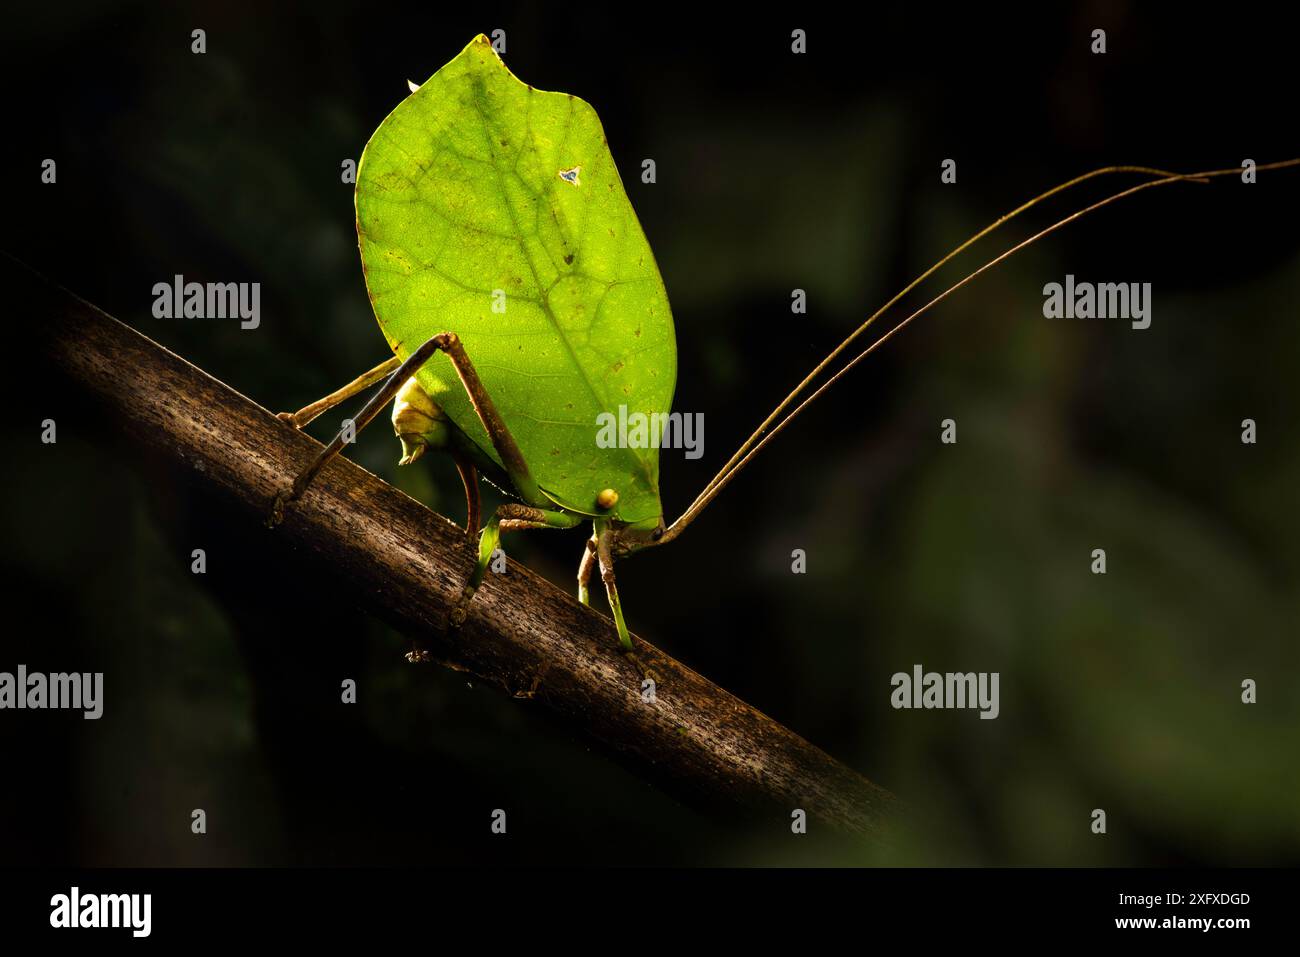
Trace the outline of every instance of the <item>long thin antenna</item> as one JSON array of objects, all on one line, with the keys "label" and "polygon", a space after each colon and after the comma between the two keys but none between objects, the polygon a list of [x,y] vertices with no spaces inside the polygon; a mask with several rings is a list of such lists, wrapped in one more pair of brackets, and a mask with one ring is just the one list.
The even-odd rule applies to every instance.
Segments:
[{"label": "long thin antenna", "polygon": [[800,394],[882,315],[936,271],[978,241],[1029,209],[1066,190],[1102,175],[1122,173],[1140,173],[1162,178],[1181,175],[1174,172],[1141,166],[1118,165],[1096,169],[1055,186],[1002,216],[952,250],[909,283],[872,314],[815,367],[782,401],[757,428],[700,493],[700,498],[714,487]]},{"label": "long thin antenna", "polygon": [[[1093,172],[1054,189],[1031,201],[978,234],[943,259],[872,316],[788,396],[714,478],[683,515],[670,526],[660,540],[662,544],[673,539],[698,515],[768,442],[774,438],[801,412],[841,377],[915,319],[989,269],[1021,250],[1087,214],[1145,189],[1180,182],[1206,181],[1211,178],[1241,173],[1240,167],[1185,174],[1168,174],[1159,179],[1145,182],[1106,197],[1058,221],[1002,253],[945,290],[898,323],[833,375],[787,415],[771,431],[763,432],[821,370],[870,324],[902,296],[949,259],[1003,222],[1046,197],[1086,178],[1110,171],[1135,168],[1112,167]],[[1300,165],[1300,158],[1256,166],[1256,170],[1278,169]]]}]

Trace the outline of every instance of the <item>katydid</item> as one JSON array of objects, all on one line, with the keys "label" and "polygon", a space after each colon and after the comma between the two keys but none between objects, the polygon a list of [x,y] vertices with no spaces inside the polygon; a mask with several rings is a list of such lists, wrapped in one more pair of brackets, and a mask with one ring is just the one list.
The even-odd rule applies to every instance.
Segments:
[{"label": "katydid", "polygon": [[[1107,167],[1080,176],[1029,200],[950,252],[863,322],[780,403],[677,520],[666,526],[660,498],[657,442],[641,448],[600,447],[596,440],[598,416],[623,406],[652,420],[671,409],[676,373],[676,344],[669,302],[652,253],[628,199],[594,109],[573,95],[539,91],[516,80],[481,34],[391,112],[368,142],[358,168],[355,197],[360,252],[370,300],[393,357],[331,395],[283,419],[301,428],[322,412],[382,381],[382,389],[273,504],[272,525],[331,457],[389,403],[404,465],[433,448],[451,453],[464,483],[471,536],[480,525],[479,478],[484,476],[520,501],[500,506],[480,531],[477,562],[449,619],[453,628],[462,624],[503,532],[526,528],[569,528],[592,523],[578,571],[578,598],[588,604],[590,577],[599,568],[622,649],[633,648],[613,575],[615,559],[675,539],[769,441],[831,384],[922,313],[1003,259],[1093,210],[1148,188],[1236,174],[1240,167],[1186,174],[1135,166]],[[1012,218],[1068,188],[1101,175],[1142,174],[1146,180],[1099,200],[1005,251],[907,316],[809,392],[812,386],[880,316],[948,261]],[[1300,164],[1293,160],[1256,167],[1263,170]]]}]

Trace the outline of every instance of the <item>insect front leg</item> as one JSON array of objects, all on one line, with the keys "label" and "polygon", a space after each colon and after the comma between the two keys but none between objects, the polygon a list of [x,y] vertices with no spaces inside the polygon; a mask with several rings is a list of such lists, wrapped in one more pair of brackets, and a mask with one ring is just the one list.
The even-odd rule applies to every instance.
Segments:
[{"label": "insect front leg", "polygon": [[621,651],[639,670],[644,678],[653,680],[657,685],[660,680],[658,674],[644,663],[635,652],[624,617],[615,579],[612,544],[613,534],[607,523],[597,520],[594,524],[595,530],[596,554],[610,607],[614,615]]},{"label": "insect front leg", "polygon": [[610,607],[614,615],[616,627],[620,644],[624,651],[631,652],[633,648],[629,631],[626,625],[616,584],[611,546],[611,530],[604,522],[596,522],[596,552],[601,574]]},{"label": "insect front leg", "polygon": [[485,527],[480,537],[477,564],[450,616],[450,626],[457,629],[466,619],[470,602],[485,577],[486,571],[497,548],[501,533],[530,528],[553,528],[562,529],[576,527],[583,519],[569,513],[510,503],[501,505]]}]

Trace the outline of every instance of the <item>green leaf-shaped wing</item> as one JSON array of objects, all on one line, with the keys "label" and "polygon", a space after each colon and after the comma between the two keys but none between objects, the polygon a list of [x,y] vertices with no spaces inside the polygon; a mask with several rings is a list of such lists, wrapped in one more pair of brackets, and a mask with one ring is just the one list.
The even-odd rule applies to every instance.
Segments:
[{"label": "green leaf-shaped wing", "polygon": [[[482,35],[390,113],[369,141],[358,169],[356,200],[359,240],[368,289],[381,328],[394,352],[403,359],[430,337],[446,330],[457,333],[522,451],[539,486],[558,503],[577,512],[595,513],[595,496],[606,487],[619,491],[615,517],[630,523],[659,517],[657,448],[599,448],[597,417],[603,413],[652,416],[670,410],[676,372],[676,348],[670,308],[653,255],[629,201],[593,107],[571,95],[536,90],[513,77]],[[445,356],[437,355],[418,376],[421,384],[484,452],[500,462]]]}]

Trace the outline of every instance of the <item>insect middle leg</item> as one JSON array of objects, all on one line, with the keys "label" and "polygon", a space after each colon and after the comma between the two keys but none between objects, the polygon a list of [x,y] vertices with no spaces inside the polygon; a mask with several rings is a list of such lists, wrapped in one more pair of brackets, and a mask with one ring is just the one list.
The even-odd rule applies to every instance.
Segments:
[{"label": "insect middle leg", "polygon": [[575,527],[584,520],[580,517],[569,513],[510,503],[499,506],[494,515],[485,527],[480,537],[477,564],[450,616],[451,627],[459,627],[466,619],[470,602],[483,580],[492,558],[498,546],[501,533],[530,528],[550,528],[563,529]]},{"label": "insect middle leg", "polygon": [[620,645],[625,652],[632,652],[633,648],[629,631],[626,625],[616,584],[611,545],[611,531],[604,522],[596,521],[596,553],[602,580],[605,586],[609,604],[614,616]]},{"label": "insect middle leg", "polygon": [[577,575],[578,586],[577,597],[581,604],[590,605],[589,584],[590,578],[598,563],[597,554],[597,536],[593,533],[593,537],[585,543],[584,553],[580,563]]}]

